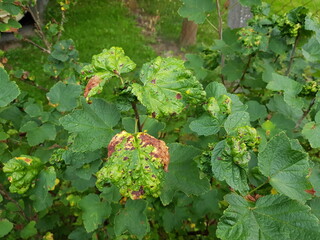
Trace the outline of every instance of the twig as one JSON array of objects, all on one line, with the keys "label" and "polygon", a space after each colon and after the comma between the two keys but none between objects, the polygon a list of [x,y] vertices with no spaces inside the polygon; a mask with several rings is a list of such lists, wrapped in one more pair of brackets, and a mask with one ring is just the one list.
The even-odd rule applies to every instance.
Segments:
[{"label": "twig", "polygon": [[217,33],[219,33],[219,31],[217,27],[207,18],[206,17],[207,22],[212,26]]},{"label": "twig", "polygon": [[40,22],[41,22],[38,10],[34,6],[35,11],[33,11],[31,6],[29,5],[27,8],[35,22],[35,26],[37,30],[36,32],[42,40],[46,46],[48,48],[46,49],[51,49],[51,45],[48,41],[42,29]]},{"label": "twig", "polygon": [[19,79],[22,81],[27,84],[35,87],[39,89],[40,90],[47,92],[50,91],[48,89],[36,84],[32,81],[27,79],[23,80],[24,79]]},{"label": "twig", "polygon": [[300,34],[298,33],[297,37],[296,38],[294,43],[293,48],[290,55],[290,60],[287,71],[286,70],[285,76],[288,76],[290,72],[293,62],[295,54],[295,53],[297,46]]},{"label": "twig", "polygon": [[25,38],[22,40],[25,41],[29,43],[30,43],[36,47],[40,49],[44,52],[50,54],[51,53],[50,50],[46,49],[32,41],[32,40]]},{"label": "twig", "polygon": [[248,193],[248,195],[252,195],[251,194],[264,186],[270,182],[268,181],[264,183],[255,188]]},{"label": "twig", "polygon": [[29,218],[26,215],[24,211],[16,200],[12,198],[9,194],[5,189],[3,185],[0,182],[0,193],[6,200],[10,201],[16,205],[19,210],[19,213],[23,219],[24,217],[24,219],[29,222]]},{"label": "twig", "polygon": [[[219,39],[222,40],[223,40],[223,24],[220,5],[220,0],[216,0],[216,4],[218,16],[218,31]],[[224,67],[225,61],[225,57],[221,52],[221,62],[220,64],[222,69]],[[224,85],[225,85],[224,76],[221,72],[221,80]]]},{"label": "twig", "polygon": [[310,112],[312,108],[315,103],[316,98],[313,98],[310,103],[308,109],[305,111],[304,112],[302,116],[298,121],[297,124],[296,124],[294,129],[295,129],[299,128],[302,122],[309,113]]},{"label": "twig", "polygon": [[231,92],[233,93],[240,87],[241,83],[244,79],[248,69],[251,63],[251,61],[253,56],[251,53],[248,58],[248,61],[244,69],[241,77],[238,84],[237,84]]},{"label": "twig", "polygon": [[57,37],[57,42],[60,41],[61,35],[62,35],[63,27],[65,20],[65,11],[62,10],[61,17],[60,27]]},{"label": "twig", "polygon": [[131,102],[131,104],[135,114],[135,118],[137,122],[138,130],[140,132],[142,132],[142,127],[140,121],[140,119],[138,111],[136,104],[136,102]]}]

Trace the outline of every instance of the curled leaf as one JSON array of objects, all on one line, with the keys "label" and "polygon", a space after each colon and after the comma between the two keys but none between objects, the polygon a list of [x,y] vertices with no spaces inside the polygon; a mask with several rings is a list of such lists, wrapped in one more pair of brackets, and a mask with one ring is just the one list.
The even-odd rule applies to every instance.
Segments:
[{"label": "curled leaf", "polygon": [[120,189],[120,193],[124,196],[133,199],[139,199],[150,195],[157,198],[160,194],[161,185],[164,175],[164,171],[167,171],[169,162],[169,155],[168,148],[164,142],[153,137],[143,132],[132,134],[123,131],[113,137],[108,146],[108,159],[105,165],[97,174],[97,184],[98,188],[102,187],[104,183],[109,182],[113,183]]}]

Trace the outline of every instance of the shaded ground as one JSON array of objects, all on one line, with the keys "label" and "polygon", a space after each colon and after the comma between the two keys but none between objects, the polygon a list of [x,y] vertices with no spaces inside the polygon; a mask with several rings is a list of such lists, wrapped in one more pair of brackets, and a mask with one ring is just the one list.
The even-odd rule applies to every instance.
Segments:
[{"label": "shaded ground", "polygon": [[185,54],[181,49],[177,41],[165,39],[164,37],[159,35],[157,32],[156,26],[161,19],[161,15],[154,15],[148,14],[139,8],[138,4],[131,5],[127,3],[127,6],[130,10],[136,17],[137,22],[138,26],[142,28],[142,33],[145,37],[150,38],[154,38],[154,41],[150,44],[154,50],[159,56],[170,57],[175,56],[184,59]]}]

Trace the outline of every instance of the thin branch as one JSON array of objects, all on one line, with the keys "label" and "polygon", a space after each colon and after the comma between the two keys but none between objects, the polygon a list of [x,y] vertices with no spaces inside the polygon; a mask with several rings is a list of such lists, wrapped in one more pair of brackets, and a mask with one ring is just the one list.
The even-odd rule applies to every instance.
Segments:
[{"label": "thin branch", "polygon": [[218,21],[219,25],[218,27],[219,39],[222,40],[223,23],[221,12],[220,4],[220,0],[216,0],[216,4],[218,16]]},{"label": "thin branch", "polygon": [[217,33],[219,33],[219,31],[217,27],[207,18],[206,17],[207,22],[212,26]]},{"label": "thin branch", "polygon": [[30,80],[26,79],[19,79],[22,81],[27,84],[35,87],[39,89],[40,90],[47,92],[49,92],[49,91],[48,89],[36,84],[36,83]]},{"label": "thin branch", "polygon": [[41,46],[37,44],[31,40],[27,38],[24,38],[23,41],[30,43],[44,52],[50,54],[51,53],[50,50],[46,49]]},{"label": "thin branch", "polygon": [[137,107],[136,102],[131,102],[131,104],[135,114],[135,118],[137,122],[138,130],[140,132],[142,132],[142,128],[139,115]]},{"label": "thin branch", "polygon": [[241,83],[245,78],[245,76],[249,67],[250,67],[251,61],[253,56],[251,53],[248,58],[248,61],[244,69],[241,77],[238,84],[237,84],[231,92],[233,93],[240,87]]},{"label": "thin branch", "polygon": [[268,181],[264,183],[255,188],[248,193],[248,195],[252,195],[251,194],[264,186],[270,182]]},{"label": "thin branch", "polygon": [[65,22],[65,11],[62,10],[61,17],[60,27],[57,37],[57,42],[61,40],[60,39],[62,34],[63,28],[63,26]]},{"label": "thin branch", "polygon": [[[219,39],[222,40],[223,40],[223,22],[221,12],[220,4],[220,0],[216,0],[216,5],[218,16],[218,24],[219,22],[218,29]],[[224,67],[225,61],[225,57],[221,52],[221,62],[220,64],[222,69]],[[225,81],[224,76],[221,72],[221,80],[224,85],[225,85]]]},{"label": "thin branch", "polygon": [[32,8],[35,10],[33,11],[31,6],[29,5],[27,8],[35,22],[35,26],[37,31],[36,32],[42,40],[45,45],[46,45],[47,49],[51,49],[51,45],[48,41],[42,29],[40,22],[41,22],[38,10],[37,11],[36,7]]},{"label": "thin branch", "polygon": [[297,46],[300,35],[299,32],[296,38],[294,43],[293,48],[290,55],[290,60],[287,71],[286,70],[285,76],[288,76],[290,72],[294,59],[295,53]]},{"label": "thin branch", "polygon": [[26,215],[24,211],[17,201],[11,197],[7,191],[6,191],[4,187],[0,182],[0,194],[7,200],[11,202],[16,205],[19,210],[19,213],[23,219],[24,217],[24,219],[29,222],[29,218]]},{"label": "thin branch", "polygon": [[310,103],[308,109],[305,111],[304,112],[302,116],[298,121],[297,124],[296,124],[294,129],[295,129],[299,128],[302,122],[310,112],[312,108],[315,103],[316,98],[313,98]]}]

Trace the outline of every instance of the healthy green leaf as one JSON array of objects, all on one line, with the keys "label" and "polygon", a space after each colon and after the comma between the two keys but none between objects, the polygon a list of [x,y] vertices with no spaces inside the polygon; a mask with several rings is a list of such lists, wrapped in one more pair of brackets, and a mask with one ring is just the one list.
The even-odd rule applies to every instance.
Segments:
[{"label": "healthy green leaf", "polygon": [[77,100],[79,97],[81,93],[81,88],[79,85],[71,84],[66,84],[62,82],[59,82],[54,85],[46,95],[48,99],[51,104],[52,105],[57,108],[57,110],[61,112],[70,111],[76,107],[77,107]]},{"label": "healthy green leaf", "polygon": [[84,224],[84,226],[87,232],[91,232],[97,229],[109,216],[111,212],[111,207],[109,203],[107,202],[101,202],[99,196],[95,194],[90,193],[90,194],[84,197],[79,203],[79,207],[81,208],[82,212],[82,217]]},{"label": "healthy green leaf", "polygon": [[224,127],[227,133],[231,133],[233,131],[238,127],[250,125],[250,116],[248,112],[240,111],[241,112],[236,112],[229,115],[224,124]]},{"label": "healthy green leaf", "polygon": [[234,194],[230,194],[225,197],[229,204],[229,208],[225,211],[218,224],[217,235],[220,239],[225,240],[235,239],[240,240],[246,240],[250,239],[254,240],[279,239],[295,239],[316,240],[320,238],[319,220],[315,216],[310,213],[310,209],[309,207],[298,202],[290,199],[282,195],[270,195],[259,198],[256,202],[251,202],[247,201],[241,196]]},{"label": "healthy green leaf", "polygon": [[26,132],[27,134],[27,139],[30,146],[35,146],[47,140],[54,140],[56,136],[56,129],[54,125],[52,124],[46,123],[40,126],[34,121],[29,121],[20,128],[21,133],[22,132]]},{"label": "healthy green leaf", "polygon": [[33,204],[34,210],[38,212],[43,210],[51,206],[53,201],[53,199],[49,191],[51,189],[55,186],[56,174],[54,167],[51,166],[46,169],[42,170],[39,175],[38,180],[35,187],[32,191],[32,195],[30,197],[31,200],[33,200]]},{"label": "healthy green leaf", "polygon": [[202,24],[205,20],[208,12],[210,12],[214,10],[214,6],[213,1],[209,0],[183,0],[184,5],[179,8],[178,12],[182,17],[187,18],[191,21],[193,21],[198,24]]},{"label": "healthy green leaf", "polygon": [[114,220],[114,230],[116,235],[119,236],[124,233],[128,231],[129,233],[134,235],[141,239],[145,236],[150,229],[146,213],[147,202],[143,200],[128,200],[126,204],[124,209],[121,209],[119,213],[116,216]]},{"label": "healthy green leaf", "polygon": [[193,160],[196,156],[200,154],[199,150],[193,147],[189,146],[184,146],[180,144],[170,144],[169,147],[170,157],[170,161],[168,173],[165,174],[165,179],[163,185],[162,193],[160,197],[163,204],[168,205],[172,200],[173,196],[177,191],[181,191],[188,195],[199,195],[204,193],[208,191],[210,186],[207,178],[200,179],[199,175],[199,171],[196,164]]},{"label": "healthy green leaf", "polygon": [[[143,124],[142,131],[147,131],[147,133],[155,137],[158,137],[160,131],[161,131],[165,128],[166,124],[162,122],[160,122],[156,119],[149,117],[146,115],[140,115],[140,122]],[[124,127],[124,129],[128,132],[133,133],[135,132],[136,124],[136,120],[133,118],[125,117],[123,118],[122,119],[122,123]]]},{"label": "healthy green leaf", "polygon": [[190,129],[195,132],[199,135],[202,135],[207,136],[215,134],[219,132],[221,126],[220,125],[219,121],[215,118],[208,116],[204,116],[202,117],[197,119],[191,122],[189,126]]},{"label": "healthy green leaf", "polygon": [[269,183],[279,192],[286,195],[291,198],[299,201],[304,202],[313,196],[305,191],[311,188],[311,184],[308,182],[307,177],[309,170],[308,155],[304,152],[293,147],[289,138],[283,133],[281,133],[270,140],[264,149],[260,150],[258,157],[258,165],[262,174],[269,178]]},{"label": "healthy green leaf", "polygon": [[63,127],[75,136],[74,141],[72,148],[73,150],[78,152],[91,151],[107,146],[112,137],[115,133],[112,128],[117,124],[120,119],[120,115],[115,105],[108,103],[101,99],[94,99],[92,104],[83,103],[83,109],[79,110],[76,110],[60,119],[60,121]]},{"label": "healthy green leaf", "polygon": [[304,103],[302,99],[299,97],[297,97],[297,95],[302,89],[302,84],[296,81],[285,76],[280,75],[276,73],[272,73],[272,81],[270,81],[267,85],[267,89],[269,89],[275,91],[284,91],[284,100],[288,105],[293,107],[296,108],[302,108]]},{"label": "healthy green leaf", "polygon": [[226,181],[228,185],[229,185],[234,189],[244,194],[250,189],[247,182],[247,174],[244,168],[241,167],[233,161],[232,156],[224,156],[224,152],[226,147],[226,141],[224,140],[216,144],[212,152],[211,163],[212,167],[212,171],[214,175],[218,180],[222,181]]},{"label": "healthy green leaf", "polygon": [[5,219],[1,219],[0,222],[0,237],[4,237],[6,235],[13,229],[13,225],[9,220]]},{"label": "healthy green leaf", "polygon": [[248,107],[248,110],[247,110],[250,116],[250,120],[251,122],[255,121],[259,119],[263,119],[267,117],[268,113],[267,114],[267,110],[265,106],[261,104],[256,101],[249,101],[245,103]]},{"label": "healthy green leaf", "polygon": [[195,54],[186,54],[185,56],[188,60],[185,64],[186,67],[190,69],[194,70],[195,75],[197,79],[201,80],[204,79],[207,75],[208,74],[206,70],[204,69],[203,65],[204,61],[203,60],[199,55]]},{"label": "healthy green leaf", "polygon": [[170,233],[171,232],[176,228],[177,230],[183,224],[183,220],[189,218],[187,217],[191,214],[187,211],[187,208],[178,206],[176,207],[175,207],[174,211],[171,211],[167,208],[164,209],[162,218],[163,222],[163,226],[166,232]]},{"label": "healthy green leaf", "polygon": [[140,102],[147,108],[149,112],[153,112],[157,115],[167,115],[176,113],[177,114],[181,113],[188,104],[195,104],[204,99],[205,94],[200,83],[195,78],[190,71],[185,68],[184,61],[173,58],[163,58],[159,57],[149,63],[144,64],[140,73],[140,79],[143,85],[134,83],[132,86],[132,93],[137,96]]},{"label": "healthy green leaf", "polygon": [[7,105],[17,97],[20,93],[20,91],[18,87],[15,82],[10,81],[7,73],[4,69],[0,67],[0,87],[1,91],[0,100],[0,107],[3,107]]},{"label": "healthy green leaf", "polygon": [[22,239],[28,239],[37,234],[37,230],[35,226],[36,224],[36,222],[35,221],[31,221],[21,230],[20,235]]},{"label": "healthy green leaf", "polygon": [[217,98],[221,96],[222,95],[226,95],[227,93],[227,91],[224,85],[220,83],[216,82],[210,82],[205,89],[207,97],[208,98],[213,97]]},{"label": "healthy green leaf", "polygon": [[313,121],[305,124],[302,130],[302,133],[306,139],[308,139],[309,142],[312,148],[319,148],[320,146],[320,111],[316,114],[315,118],[315,122]]}]

